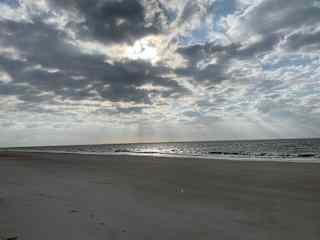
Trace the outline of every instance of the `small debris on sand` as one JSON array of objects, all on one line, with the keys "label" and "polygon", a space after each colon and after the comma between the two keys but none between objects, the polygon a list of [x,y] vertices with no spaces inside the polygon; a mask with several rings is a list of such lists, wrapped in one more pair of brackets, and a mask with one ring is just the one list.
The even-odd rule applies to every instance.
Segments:
[{"label": "small debris on sand", "polygon": [[69,213],[76,213],[80,211],[77,210],[70,210]]},{"label": "small debris on sand", "polygon": [[18,236],[12,236],[6,237],[0,236],[0,240],[18,240]]}]

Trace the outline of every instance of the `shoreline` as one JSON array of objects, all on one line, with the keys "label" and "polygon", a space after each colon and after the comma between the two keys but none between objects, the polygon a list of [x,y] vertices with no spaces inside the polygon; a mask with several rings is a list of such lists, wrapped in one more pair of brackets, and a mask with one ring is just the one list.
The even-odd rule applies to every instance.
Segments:
[{"label": "shoreline", "polygon": [[82,240],[89,239],[154,239],[158,240],[169,239],[226,239],[230,240],[271,239],[320,239],[320,164],[314,163],[240,161],[212,161],[205,159],[187,159],[147,156],[103,155],[92,155],[53,153],[0,152],[0,238],[16,235],[21,239],[41,240],[72,239]]},{"label": "shoreline", "polygon": [[129,156],[152,157],[166,158],[189,159],[200,159],[225,161],[248,162],[277,162],[300,163],[320,163],[320,158],[316,158],[310,157],[306,158],[300,157],[284,158],[260,157],[233,157],[222,155],[217,155],[213,156],[208,154],[209,155],[189,155],[179,154],[157,153],[150,153],[128,152],[87,152],[83,151],[79,152],[64,151],[46,150],[4,150],[0,149],[0,153],[2,152],[15,153],[15,152],[20,153],[20,152],[24,153],[37,153],[60,154],[69,154],[82,155],[105,156]]}]

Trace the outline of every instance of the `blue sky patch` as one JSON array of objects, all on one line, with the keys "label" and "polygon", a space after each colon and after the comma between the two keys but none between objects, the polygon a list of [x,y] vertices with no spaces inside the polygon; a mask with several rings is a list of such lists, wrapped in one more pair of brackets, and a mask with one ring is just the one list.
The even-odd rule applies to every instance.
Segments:
[{"label": "blue sky patch", "polygon": [[18,0],[0,0],[0,4],[5,4],[10,6],[14,8],[16,8],[20,6],[20,1]]}]

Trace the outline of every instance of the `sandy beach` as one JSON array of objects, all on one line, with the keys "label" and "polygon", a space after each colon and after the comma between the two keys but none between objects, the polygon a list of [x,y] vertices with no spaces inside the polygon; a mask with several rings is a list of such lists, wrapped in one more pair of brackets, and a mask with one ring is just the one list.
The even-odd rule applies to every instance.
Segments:
[{"label": "sandy beach", "polygon": [[162,158],[142,156],[103,156],[70,154],[1,152],[0,160],[0,239],[48,240],[67,239],[85,240],[96,239],[168,240],[173,239],[233,239],[237,240],[262,239],[299,239],[320,240],[320,164],[312,163],[262,162],[244,162],[198,159]]}]

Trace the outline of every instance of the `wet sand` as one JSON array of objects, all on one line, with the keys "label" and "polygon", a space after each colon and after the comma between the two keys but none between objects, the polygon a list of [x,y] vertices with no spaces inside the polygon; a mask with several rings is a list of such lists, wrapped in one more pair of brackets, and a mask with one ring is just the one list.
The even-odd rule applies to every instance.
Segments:
[{"label": "wet sand", "polygon": [[0,152],[0,239],[14,238],[28,240],[41,240],[74,239],[78,240],[99,239],[167,240],[172,239],[233,239],[237,240],[262,239],[299,239],[320,240],[320,163],[254,162],[247,162],[195,159],[163,158],[142,156],[103,156],[71,154]]}]

